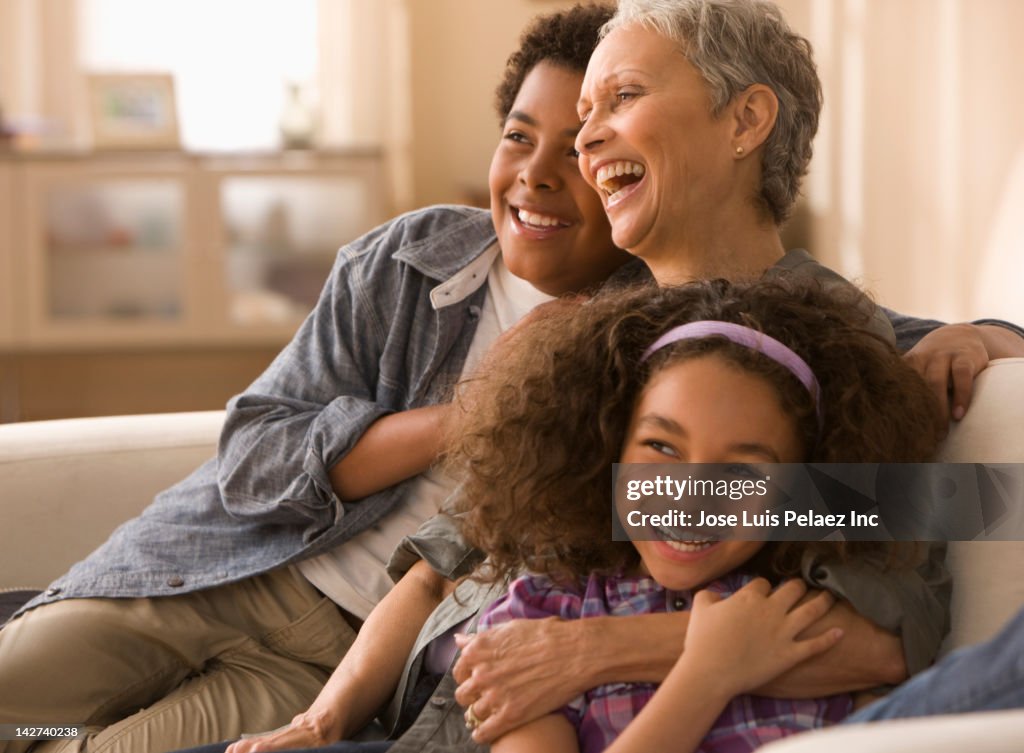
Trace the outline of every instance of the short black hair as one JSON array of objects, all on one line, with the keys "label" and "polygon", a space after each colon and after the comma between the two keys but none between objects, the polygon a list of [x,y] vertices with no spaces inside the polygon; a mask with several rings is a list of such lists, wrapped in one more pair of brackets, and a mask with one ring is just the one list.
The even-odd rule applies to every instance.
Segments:
[{"label": "short black hair", "polygon": [[598,42],[600,29],[613,15],[614,7],[603,4],[578,4],[569,9],[536,18],[521,36],[519,48],[508,58],[502,79],[495,92],[495,106],[500,122],[504,122],[510,112],[524,80],[531,70],[538,64],[546,61],[574,72],[583,73]]}]

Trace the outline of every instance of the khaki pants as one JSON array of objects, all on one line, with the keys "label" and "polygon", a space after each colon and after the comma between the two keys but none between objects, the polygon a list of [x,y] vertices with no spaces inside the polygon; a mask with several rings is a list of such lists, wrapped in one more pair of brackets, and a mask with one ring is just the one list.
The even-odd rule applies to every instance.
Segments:
[{"label": "khaki pants", "polygon": [[179,596],[144,599],[74,599],[42,606],[19,617],[0,631],[0,722],[34,725],[85,723],[89,733],[82,739],[33,743],[0,741],[0,753],[71,753],[160,753],[278,727],[309,706],[355,637],[339,609],[292,569],[285,569],[230,585]]}]

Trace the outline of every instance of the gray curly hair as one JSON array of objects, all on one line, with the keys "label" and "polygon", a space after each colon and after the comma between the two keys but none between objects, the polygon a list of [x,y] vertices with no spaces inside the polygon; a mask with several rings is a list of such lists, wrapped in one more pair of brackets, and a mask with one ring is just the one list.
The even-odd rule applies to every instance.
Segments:
[{"label": "gray curly hair", "polygon": [[812,141],[817,130],[822,101],[822,92],[809,41],[790,30],[777,5],[766,0],[620,0],[617,12],[602,29],[602,37],[619,27],[640,24],[678,43],[687,60],[700,72],[709,89],[713,115],[719,116],[733,97],[757,82],[771,87],[779,102],[777,120],[763,150],[762,177],[759,200],[778,226],[788,218],[799,192],[800,184],[812,155]]}]

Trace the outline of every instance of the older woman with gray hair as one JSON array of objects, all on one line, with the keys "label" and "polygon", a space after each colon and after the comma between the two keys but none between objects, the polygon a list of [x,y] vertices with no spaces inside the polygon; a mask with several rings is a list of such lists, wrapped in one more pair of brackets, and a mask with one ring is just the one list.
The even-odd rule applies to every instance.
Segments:
[{"label": "older woman with gray hair", "polygon": [[[810,160],[822,102],[820,84],[807,40],[792,32],[774,3],[757,0],[622,0],[590,62],[578,107],[583,126],[577,138],[582,173],[603,198],[616,244],[643,259],[661,285],[720,276],[731,279],[760,275],[770,268],[794,269],[820,277],[835,277],[802,250],[785,252],[778,230],[791,213]],[[909,354],[946,407],[946,390],[953,387],[952,416],[959,419],[968,406],[973,378],[993,358],[1023,354],[1021,337],[1005,327],[987,321],[934,328]],[[890,314],[904,349],[915,342],[929,324]]]},{"label": "older woman with gray hair", "polygon": [[[805,250],[785,251],[779,229],[792,211],[810,160],[823,97],[808,41],[791,30],[776,5],[762,0],[622,0],[590,62],[577,107],[582,124],[576,143],[583,175],[602,197],[616,244],[643,260],[660,285],[712,278],[743,279],[783,271],[815,277],[827,284],[846,284],[839,276],[815,262]],[[454,675],[461,682],[456,697],[479,723],[473,737],[484,742],[554,706],[581,689],[610,681],[658,681],[665,676],[665,659],[677,657],[683,641],[650,616],[642,630],[625,618],[581,626],[546,621],[483,633],[465,645]],[[849,630],[841,648],[826,655],[835,664],[809,681],[822,693],[899,682],[928,665],[943,634],[948,585],[941,562],[942,548],[936,548],[914,594],[888,594],[880,583],[871,598],[854,603],[859,613],[890,629],[862,642]],[[1024,355],[1020,335],[1001,324],[986,321],[935,328],[937,323],[878,313],[879,330],[895,325],[897,345],[908,354],[947,406],[947,389],[953,387],[952,416],[958,419],[966,408],[974,376],[993,358]],[[812,584],[825,582],[810,567],[803,574]],[[827,577],[830,585],[855,578],[846,573]],[[803,694],[809,687],[795,688],[789,676],[784,692]],[[863,672],[850,671],[851,656]]]}]

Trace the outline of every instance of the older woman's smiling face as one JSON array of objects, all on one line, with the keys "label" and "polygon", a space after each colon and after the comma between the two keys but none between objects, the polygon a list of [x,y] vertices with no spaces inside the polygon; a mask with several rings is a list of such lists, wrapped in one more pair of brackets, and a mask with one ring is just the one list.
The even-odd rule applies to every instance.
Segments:
[{"label": "older woman's smiling face", "polygon": [[617,29],[601,42],[590,61],[577,108],[583,125],[576,142],[583,176],[602,197],[616,244],[649,261],[667,253],[677,253],[682,246],[698,244],[714,232],[716,218],[737,200],[749,201],[748,190],[738,184],[733,167],[732,125],[729,117],[713,117],[708,93],[701,76],[671,40],[651,30],[635,25]]}]

